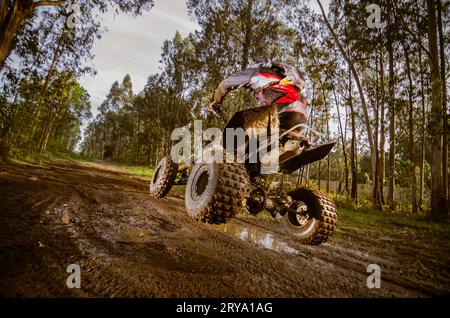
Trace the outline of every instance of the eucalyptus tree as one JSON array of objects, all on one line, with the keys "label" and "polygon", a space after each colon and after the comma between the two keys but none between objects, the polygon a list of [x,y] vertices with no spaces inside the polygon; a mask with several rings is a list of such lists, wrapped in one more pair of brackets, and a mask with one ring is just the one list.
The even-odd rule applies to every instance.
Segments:
[{"label": "eucalyptus tree", "polygon": [[[79,21],[81,25],[91,24],[93,21],[88,18],[92,13],[97,10],[104,13],[110,10],[138,15],[144,11],[152,8],[153,4],[153,0],[141,0],[137,1],[129,0],[120,1],[108,0],[81,0],[75,1],[67,0],[55,1],[13,0],[4,0],[0,2],[0,70],[4,66],[6,59],[15,47],[15,37],[28,31],[24,26],[28,20],[32,20],[37,21],[41,18],[39,14],[40,9],[46,9],[52,6],[55,10],[65,12],[64,17],[65,21],[68,17],[72,20],[75,18]],[[73,9],[78,7],[81,9],[75,13]]]}]

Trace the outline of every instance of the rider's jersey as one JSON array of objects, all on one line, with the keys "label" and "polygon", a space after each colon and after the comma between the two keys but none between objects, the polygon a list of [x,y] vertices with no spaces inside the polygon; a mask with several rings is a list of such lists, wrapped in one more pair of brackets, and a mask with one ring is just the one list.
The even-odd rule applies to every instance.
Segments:
[{"label": "rider's jersey", "polygon": [[299,112],[304,113],[304,109],[306,105],[306,100],[302,97],[301,92],[304,86],[303,76],[296,68],[286,64],[277,62],[272,62],[268,63],[261,63],[253,67],[248,68],[232,75],[221,82],[215,93],[215,100],[218,104],[223,100],[224,96],[231,90],[243,87],[251,88],[261,106],[266,105],[277,104],[280,112]]}]

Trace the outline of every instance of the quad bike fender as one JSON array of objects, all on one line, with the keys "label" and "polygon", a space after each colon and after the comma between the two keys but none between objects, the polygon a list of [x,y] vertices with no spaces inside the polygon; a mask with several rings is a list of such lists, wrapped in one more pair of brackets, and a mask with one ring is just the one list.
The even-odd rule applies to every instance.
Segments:
[{"label": "quad bike fender", "polygon": [[289,156],[283,160],[283,155],[280,159],[279,165],[280,171],[284,173],[289,174],[295,171],[303,166],[313,162],[318,161],[322,159],[329,154],[332,149],[336,143],[336,141],[333,141],[316,146],[309,149],[304,150],[298,154],[293,156]]}]

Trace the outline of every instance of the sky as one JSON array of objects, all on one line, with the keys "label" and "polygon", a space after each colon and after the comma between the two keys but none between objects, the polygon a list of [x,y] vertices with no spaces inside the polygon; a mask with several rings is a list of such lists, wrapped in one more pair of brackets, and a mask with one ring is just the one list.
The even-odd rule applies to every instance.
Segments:
[{"label": "sky", "polygon": [[[130,15],[109,13],[103,15],[102,21],[107,30],[103,35],[101,39],[94,43],[93,51],[95,58],[87,64],[98,72],[95,76],[87,75],[79,80],[80,84],[88,91],[92,105],[92,111],[94,118],[97,114],[97,109],[107,96],[112,84],[116,81],[121,82],[126,74],[130,74],[134,93],[142,91],[150,74],[158,72],[161,50],[164,40],[173,39],[177,30],[184,37],[198,28],[198,24],[189,17],[184,0],[154,0],[155,5],[150,11],[136,17]],[[85,121],[82,125],[82,137],[75,150],[80,150],[85,130],[89,122]]]},{"label": "sky", "polygon": [[140,92],[144,87],[150,74],[158,72],[161,50],[164,40],[173,38],[177,29],[183,37],[194,31],[199,27],[188,15],[184,0],[156,0],[155,5],[150,12],[146,12],[142,16],[134,17],[130,15],[116,15],[109,13],[103,16],[103,25],[108,29],[104,36],[94,44],[93,51],[95,57],[89,65],[94,67],[97,71],[96,76],[84,76],[79,82],[89,91],[94,109],[100,105],[107,95],[112,84],[116,80],[121,82],[127,73],[131,76],[134,94]]},{"label": "sky", "polygon": [[[79,81],[87,89],[91,96],[91,100],[95,108],[99,106],[105,98],[113,82],[122,80],[127,73],[131,76],[134,93],[138,93],[143,89],[150,74],[155,74],[158,70],[161,50],[164,40],[173,38],[177,29],[183,37],[199,28],[197,23],[188,16],[184,0],[156,0],[155,5],[150,12],[146,12],[142,16],[134,17],[130,15],[115,15],[111,12],[103,16],[103,24],[108,29],[101,39],[94,44],[93,50],[95,57],[89,64],[97,70],[97,75],[93,76],[87,75]],[[311,6],[314,11],[320,12],[316,1],[312,0]],[[328,7],[329,0],[321,0],[326,11]]]},{"label": "sky", "polygon": [[[188,15],[185,0],[155,0],[155,4],[150,12],[146,12],[141,16],[135,17],[123,14],[117,15],[111,12],[102,16],[103,24],[107,30],[100,40],[94,43],[93,51],[95,58],[87,64],[97,70],[97,74],[93,76],[87,75],[80,79],[80,84],[90,93],[94,117],[97,113],[97,109],[106,97],[113,82],[117,81],[121,82],[126,74],[130,74],[134,93],[142,91],[150,74],[158,72],[161,50],[164,40],[172,39],[177,31],[184,37],[199,28],[198,24]],[[310,0],[311,8],[318,13],[320,13],[316,0]],[[323,5],[327,13],[329,0],[322,0]],[[82,128],[83,132],[88,123],[84,123]]]}]

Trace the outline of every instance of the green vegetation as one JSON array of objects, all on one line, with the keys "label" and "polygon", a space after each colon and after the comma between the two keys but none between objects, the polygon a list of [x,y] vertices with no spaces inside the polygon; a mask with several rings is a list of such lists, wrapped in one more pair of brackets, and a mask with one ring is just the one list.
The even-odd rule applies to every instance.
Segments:
[{"label": "green vegetation", "polygon": [[153,169],[147,166],[130,165],[123,163],[118,163],[111,161],[105,161],[107,162],[116,165],[124,170],[126,170],[129,174],[141,177],[147,180],[151,180],[150,179],[153,175],[154,171]]},{"label": "green vegetation", "polygon": [[278,223],[279,222],[276,218],[272,217],[272,216],[269,212],[265,211],[263,211],[256,215],[256,219],[258,220],[270,222],[274,223]]},{"label": "green vegetation", "polygon": [[[87,1],[79,4],[80,10],[75,10],[73,1],[33,1],[9,0],[0,2],[0,158],[22,158],[30,156],[30,160],[44,160],[47,152],[73,151],[81,138],[82,122],[92,117],[90,95],[78,82],[83,76],[95,74],[96,70],[89,66],[88,61],[93,58],[92,49],[95,41],[100,39],[104,30],[99,13],[112,12],[129,14],[136,16],[153,8],[153,0],[132,1],[128,0],[118,2],[109,0]],[[70,17],[77,15],[73,26],[70,22]]]},{"label": "green vegetation", "polygon": [[450,224],[440,223],[423,216],[415,216],[403,214],[382,212],[375,210],[368,212],[364,210],[352,210],[345,208],[339,208],[337,212],[340,224],[346,226],[360,229],[369,228],[380,228],[395,225],[405,228],[411,228],[424,230],[428,231],[445,233],[450,234]]},{"label": "green vegetation", "polygon": [[[93,57],[92,50],[95,41],[101,38],[103,27],[94,13],[113,11],[138,15],[153,8],[153,0],[131,1],[83,1],[75,33],[66,24],[72,1],[0,1],[0,43],[0,158],[17,157],[43,161],[47,152],[73,151],[81,139],[81,125],[89,120],[81,145],[83,153],[88,157],[153,166],[170,151],[172,129],[186,125],[194,119],[203,119],[203,128],[221,125],[218,119],[207,115],[200,109],[210,101],[218,85],[227,77],[260,61],[275,60],[295,65],[304,71],[307,86],[303,95],[308,98],[308,124],[321,131],[327,138],[339,141],[327,158],[303,168],[302,173],[308,184],[311,179],[326,182],[325,191],[331,193],[330,182],[337,182],[340,191],[359,210],[409,211],[416,216],[424,208],[437,219],[447,222],[449,201],[448,172],[448,75],[450,71],[446,55],[449,50],[448,30],[444,27],[450,23],[449,5],[443,0],[409,1],[377,1],[382,23],[375,28],[368,25],[367,1],[329,1],[328,8],[323,8],[324,1],[280,0],[276,2],[259,0],[185,0],[187,12],[198,25],[198,30],[184,36],[179,31],[162,43],[161,59],[157,74],[148,74],[147,84],[141,92],[134,92],[130,75],[113,82],[94,119],[89,93],[79,82],[80,78],[96,72],[86,62]],[[221,108],[227,118],[240,109],[257,105],[248,89],[229,93]],[[150,169],[127,168],[133,174],[150,177]]]},{"label": "green vegetation", "polygon": [[92,161],[92,159],[87,158],[81,154],[69,151],[59,152],[53,152],[47,151],[43,153],[31,153],[24,156],[19,156],[14,158],[10,158],[11,161],[25,162],[34,163],[38,163],[40,164],[52,159],[58,159],[71,160],[85,162]]},{"label": "green vegetation", "polygon": [[[388,1],[380,4],[381,16],[385,19],[379,28],[368,28],[367,23],[367,12],[363,1],[330,1],[329,14],[312,12],[309,1],[281,1],[274,6],[269,1],[193,1],[187,0],[188,13],[201,25],[199,31],[184,37],[178,32],[162,46],[160,72],[149,75],[146,87],[137,94],[132,93],[130,75],[114,83],[99,109],[99,114],[88,126],[82,152],[97,158],[109,157],[128,162],[146,162],[153,165],[171,149],[170,137],[174,128],[185,126],[194,119],[203,118],[203,128],[220,125],[216,118],[204,114],[199,110],[210,100],[218,84],[226,77],[250,66],[256,61],[279,60],[293,64],[305,71],[308,84],[305,95],[309,97],[309,124],[320,130],[328,138],[339,142],[326,159],[308,166],[301,172],[309,184],[312,180],[326,182],[325,188],[329,193],[331,181],[339,184],[340,192],[361,208],[398,211],[408,210],[416,214],[424,208],[445,220],[443,203],[447,194],[447,164],[432,161],[430,157],[446,159],[446,137],[443,116],[447,101],[435,97],[438,86],[426,81],[433,74],[433,82],[438,83],[429,52],[433,52],[433,59],[441,58],[441,71],[445,74],[448,68],[443,58],[446,45],[443,41],[445,34],[436,26],[426,26],[428,21],[436,19],[439,24],[448,20],[448,6],[441,7],[433,1],[426,1],[431,7],[424,8],[420,3],[396,2]],[[257,105],[249,91],[239,90],[228,94],[222,106],[225,116],[229,117],[236,111]],[[439,50],[429,49],[437,43],[444,45]],[[436,8],[441,18],[430,17]]]},{"label": "green vegetation", "polygon": [[[354,204],[343,196],[333,196],[338,206],[338,217],[340,226],[361,229],[367,228],[374,229],[385,229],[397,226],[404,228],[411,228],[434,232],[450,234],[450,224],[442,223],[430,219],[428,215],[424,213],[413,215],[409,213],[402,213],[384,212],[371,208],[371,203],[367,200],[361,200],[358,204]],[[29,155],[22,158],[12,159],[12,161],[36,163],[44,163],[49,160],[56,159],[71,160],[85,162],[93,161],[78,153],[70,152],[45,152],[47,153]],[[131,175],[141,177],[148,181],[153,176],[154,170],[148,166],[136,165],[131,165],[110,160],[106,160],[103,162],[119,167]],[[274,223],[279,222],[274,218],[268,212],[264,211],[255,216],[257,220]],[[179,195],[184,195],[185,186],[177,186],[172,189]]]},{"label": "green vegetation", "polygon": [[[354,228],[364,230],[365,228],[370,229],[392,230],[393,225],[403,228],[419,229],[432,232],[445,233],[450,234],[450,224],[442,223],[432,220],[426,215],[417,215],[383,212],[376,210],[369,210],[363,207],[357,206],[353,208],[348,208],[340,207],[337,211],[339,223],[338,227],[342,226],[349,228]],[[263,221],[277,223],[278,221],[269,214],[271,213],[264,211],[256,215],[256,219]]]}]

